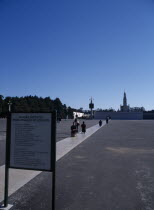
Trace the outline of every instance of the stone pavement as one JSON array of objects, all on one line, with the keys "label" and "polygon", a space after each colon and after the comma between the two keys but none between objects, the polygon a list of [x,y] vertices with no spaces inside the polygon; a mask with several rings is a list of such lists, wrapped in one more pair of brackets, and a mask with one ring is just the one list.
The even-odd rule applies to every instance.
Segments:
[{"label": "stone pavement", "polygon": [[[78,133],[76,137],[69,137],[61,141],[57,142],[57,146],[56,144],[57,150],[57,155],[56,159],[58,160],[70,151],[75,147],[81,143],[90,136],[94,133],[100,128],[98,124],[89,128],[88,128],[85,134],[79,133]],[[22,170],[10,169],[10,178],[9,191],[9,195],[13,194],[15,192],[32,179],[36,176],[42,172],[36,171]],[[4,173],[5,169],[4,165],[0,167],[0,178],[1,176],[0,183],[0,201],[2,201],[4,193],[3,191],[4,187]]]},{"label": "stone pavement", "polygon": [[154,121],[111,121],[109,124],[99,130],[88,139],[73,150],[57,163],[57,187],[56,210],[116,210],[154,210],[154,168],[153,164],[154,160]]},{"label": "stone pavement", "polygon": [[[57,123],[57,129],[56,140],[57,142],[70,136],[71,131],[70,128],[73,122],[72,118],[67,120],[63,120],[59,123]],[[0,119],[0,166],[2,166],[5,162],[5,148],[6,132],[6,119]],[[87,128],[89,128],[93,126],[94,125],[98,124],[98,120],[83,120],[85,121]],[[81,130],[81,126],[79,126],[79,133]],[[80,124],[84,121],[82,120],[80,120]]]},{"label": "stone pavement", "polygon": [[[154,159],[154,121],[110,121],[109,124],[104,126],[60,159],[57,161],[56,186],[56,210],[116,210],[154,210],[154,169],[153,165]],[[37,176],[9,197],[9,203],[14,205],[10,210],[37,210],[41,209],[46,210],[51,210],[51,174],[43,172]]]}]

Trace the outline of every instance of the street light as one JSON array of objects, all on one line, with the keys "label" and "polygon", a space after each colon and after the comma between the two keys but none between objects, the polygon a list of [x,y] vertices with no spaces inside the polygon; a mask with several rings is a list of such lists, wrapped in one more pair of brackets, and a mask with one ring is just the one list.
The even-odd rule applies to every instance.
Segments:
[{"label": "street light", "polygon": [[9,112],[11,112],[11,105],[12,105],[11,101],[8,102],[9,108]]},{"label": "street light", "polygon": [[89,107],[91,111],[91,118],[93,118],[93,112],[94,104],[92,100],[92,97],[90,100]]},{"label": "street light", "polygon": [[66,109],[67,113],[66,118],[68,121],[68,106]]}]

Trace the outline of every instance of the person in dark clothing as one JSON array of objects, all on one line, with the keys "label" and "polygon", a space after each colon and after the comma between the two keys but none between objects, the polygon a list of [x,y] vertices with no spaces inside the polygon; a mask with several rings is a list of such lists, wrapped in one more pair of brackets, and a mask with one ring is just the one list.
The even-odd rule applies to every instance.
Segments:
[{"label": "person in dark clothing", "polygon": [[77,122],[76,125],[76,129],[78,133],[78,128],[80,124],[78,120]]},{"label": "person in dark clothing", "polygon": [[106,124],[108,124],[108,121],[109,119],[107,115],[106,120]]},{"label": "person in dark clothing", "polygon": [[76,133],[76,127],[73,121],[73,125],[71,127],[71,137],[75,137]]},{"label": "person in dark clothing", "polygon": [[82,124],[81,123],[82,132],[85,133],[86,131],[86,123],[85,125],[84,120]]},{"label": "person in dark clothing", "polygon": [[102,124],[102,120],[99,121],[99,125],[101,128]]},{"label": "person in dark clothing", "polygon": [[77,121],[77,118],[75,118],[74,122],[76,125]]}]

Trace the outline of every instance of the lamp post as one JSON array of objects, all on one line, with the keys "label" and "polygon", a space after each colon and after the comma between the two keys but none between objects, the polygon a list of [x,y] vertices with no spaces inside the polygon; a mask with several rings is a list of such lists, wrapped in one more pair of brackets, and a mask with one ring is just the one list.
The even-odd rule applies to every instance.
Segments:
[{"label": "lamp post", "polygon": [[8,102],[9,108],[9,112],[11,112],[11,105],[12,105],[11,101]]},{"label": "lamp post", "polygon": [[68,121],[68,106],[66,109],[66,118]]},{"label": "lamp post", "polygon": [[90,100],[89,107],[91,111],[91,118],[93,118],[93,112],[94,104],[92,100],[92,97]]}]

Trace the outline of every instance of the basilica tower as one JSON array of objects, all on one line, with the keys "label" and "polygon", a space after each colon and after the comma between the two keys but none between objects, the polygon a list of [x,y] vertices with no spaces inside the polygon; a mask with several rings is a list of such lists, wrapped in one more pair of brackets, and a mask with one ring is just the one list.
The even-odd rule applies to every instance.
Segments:
[{"label": "basilica tower", "polygon": [[127,106],[127,99],[125,91],[124,93],[123,102],[123,106]]},{"label": "basilica tower", "polygon": [[129,106],[127,104],[127,97],[125,91],[124,91],[123,104],[120,108],[121,111],[124,112],[129,112]]}]

